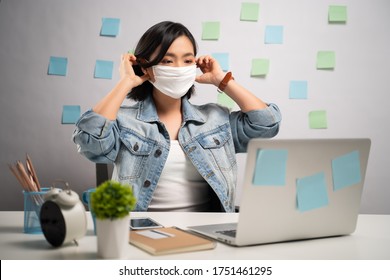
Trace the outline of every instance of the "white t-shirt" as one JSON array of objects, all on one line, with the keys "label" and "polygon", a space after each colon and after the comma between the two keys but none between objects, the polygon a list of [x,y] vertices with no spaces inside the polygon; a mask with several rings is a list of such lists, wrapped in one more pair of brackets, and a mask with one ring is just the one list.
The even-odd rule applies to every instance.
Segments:
[{"label": "white t-shirt", "polygon": [[208,184],[195,168],[190,160],[188,159],[177,140],[171,140],[171,146],[169,154],[151,202],[148,211],[204,211],[208,209],[210,200],[210,188]]}]

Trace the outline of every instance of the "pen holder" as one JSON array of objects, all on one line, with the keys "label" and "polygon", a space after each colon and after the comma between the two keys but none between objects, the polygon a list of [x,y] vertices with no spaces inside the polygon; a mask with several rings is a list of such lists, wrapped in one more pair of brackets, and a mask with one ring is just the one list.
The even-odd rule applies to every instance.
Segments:
[{"label": "pen holder", "polygon": [[42,234],[42,231],[40,223],[40,211],[41,207],[44,202],[44,194],[51,188],[42,188],[42,191],[23,191],[24,199],[24,233]]},{"label": "pen holder", "polygon": [[92,209],[91,204],[91,195],[94,191],[95,193],[96,188],[91,188],[83,192],[82,197],[82,201],[87,205],[88,209],[89,210],[92,217],[94,229],[94,233],[96,236],[96,217]]}]

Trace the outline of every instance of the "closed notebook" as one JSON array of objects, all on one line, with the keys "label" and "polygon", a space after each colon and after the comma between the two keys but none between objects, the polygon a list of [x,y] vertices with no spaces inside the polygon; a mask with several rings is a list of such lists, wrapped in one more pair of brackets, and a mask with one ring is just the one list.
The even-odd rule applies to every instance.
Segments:
[{"label": "closed notebook", "polygon": [[216,242],[175,227],[168,227],[166,228],[162,228],[146,230],[132,230],[131,229],[129,243],[153,255],[159,255],[205,250],[212,249],[216,247]]}]

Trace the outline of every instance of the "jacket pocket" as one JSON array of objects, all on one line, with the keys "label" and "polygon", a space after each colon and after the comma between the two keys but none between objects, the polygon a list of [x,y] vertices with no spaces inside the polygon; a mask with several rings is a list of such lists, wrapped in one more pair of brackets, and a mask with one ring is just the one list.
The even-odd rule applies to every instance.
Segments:
[{"label": "jacket pocket", "polygon": [[121,135],[121,139],[122,143],[120,151],[117,160],[118,177],[122,180],[130,180],[135,179],[140,177],[143,171],[147,169],[146,167],[148,158],[152,151],[155,144],[152,140],[141,136],[131,131],[126,131],[122,130]]},{"label": "jacket pocket", "polygon": [[201,134],[196,137],[197,141],[203,149],[207,155],[207,156],[212,158],[216,162],[218,166],[222,171],[231,170],[236,164],[236,160],[234,148],[230,131],[230,126],[227,124],[225,124],[210,131]]}]

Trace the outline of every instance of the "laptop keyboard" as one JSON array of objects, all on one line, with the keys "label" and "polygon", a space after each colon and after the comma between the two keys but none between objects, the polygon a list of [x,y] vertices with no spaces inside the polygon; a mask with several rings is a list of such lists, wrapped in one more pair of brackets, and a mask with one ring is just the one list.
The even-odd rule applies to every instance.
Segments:
[{"label": "laptop keyboard", "polygon": [[236,238],[236,229],[232,229],[234,230],[226,230],[216,231],[217,233],[229,236],[234,238],[235,236]]}]

